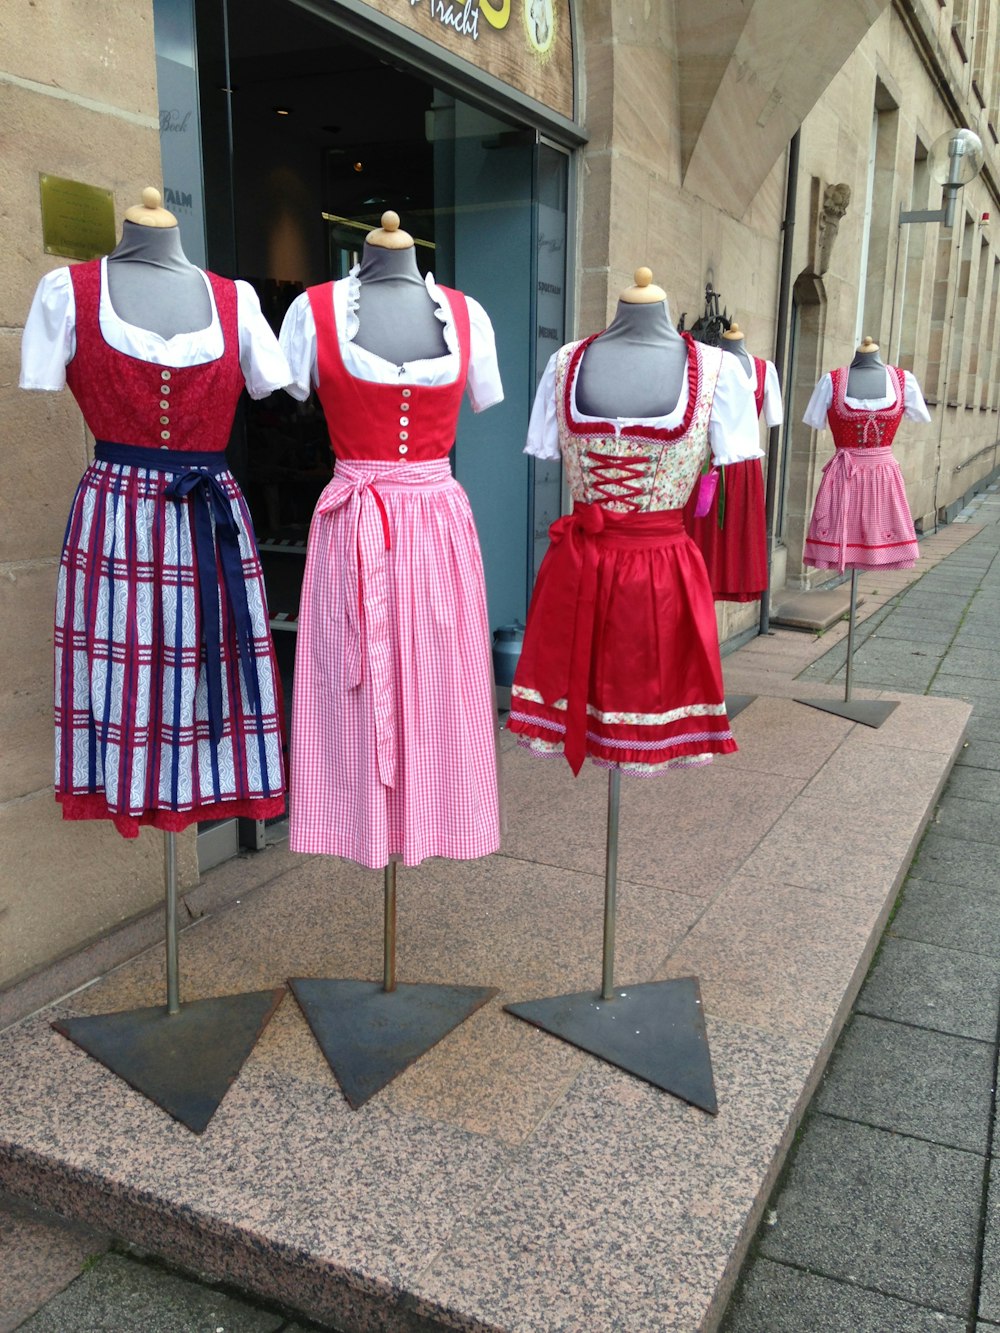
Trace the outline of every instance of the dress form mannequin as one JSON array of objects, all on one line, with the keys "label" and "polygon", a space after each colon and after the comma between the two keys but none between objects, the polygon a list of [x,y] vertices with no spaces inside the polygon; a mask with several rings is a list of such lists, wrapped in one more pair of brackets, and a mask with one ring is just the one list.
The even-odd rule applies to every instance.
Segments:
[{"label": "dress form mannequin", "polygon": [[160,194],[149,186],[142,193],[143,203],[127,210],[121,240],[108,259],[108,283],[110,299],[119,317],[128,323],[155,332],[165,339],[204,328],[212,322],[212,306],[208,288],[200,271],[183,253],[176,216],[160,207]]},{"label": "dress form mannequin", "polygon": [[382,227],[369,233],[366,238],[362,261],[357,275],[361,288],[358,311],[359,328],[354,341],[361,347],[397,365],[445,355],[447,351],[442,325],[436,314],[436,306],[417,267],[413,237],[400,228],[398,214],[388,210],[382,217]]},{"label": "dress form mannequin", "polygon": [[743,332],[738,323],[734,320],[731,324],[729,329],[722,334],[721,346],[723,350],[735,355],[739,358],[748,374],[753,368],[753,360],[746,348]]},{"label": "dress form mannequin", "polygon": [[885,396],[887,391],[887,381],[884,363],[879,356],[879,345],[866,334],[850,364],[847,385],[847,393],[849,397],[861,400],[879,399]]},{"label": "dress form mannequin", "polygon": [[577,408],[588,416],[608,418],[649,418],[667,414],[677,406],[687,366],[687,346],[673,325],[665,291],[652,283],[652,272],[643,266],[635,271],[635,285],[621,292],[614,320],[587,349],[583,357],[576,387]]}]

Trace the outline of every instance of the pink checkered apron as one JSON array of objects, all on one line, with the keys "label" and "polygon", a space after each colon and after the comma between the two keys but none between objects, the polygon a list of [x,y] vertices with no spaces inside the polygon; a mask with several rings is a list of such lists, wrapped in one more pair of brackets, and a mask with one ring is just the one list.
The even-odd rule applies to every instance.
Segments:
[{"label": "pink checkered apron", "polygon": [[284,811],[281,698],[270,633],[263,581],[250,517],[238,484],[226,468],[224,450],[243,379],[239,363],[235,285],[209,274],[224,336],[224,356],[200,366],[162,368],[115,351],[103,339],[99,324],[100,264],[73,266],[77,352],[67,368],[67,381],[97,441],[95,460],[80,482],[70,513],[59,572],[55,622],[55,794],[67,819],[110,819],[123,836],[135,838],[141,824],[176,831],[195,821],[237,816],[269,818]]},{"label": "pink checkered apron", "polygon": [[[484,579],[479,545],[468,497],[450,472],[446,451],[453,437],[468,365],[469,331],[464,298],[449,292],[462,354],[458,379],[448,386],[376,385],[351,377],[340,357],[329,284],[310,292],[316,323],[320,392],[336,457],[335,475],[321,496],[312,519],[299,616],[293,703],[289,840],[294,851],[337,855],[377,869],[396,858],[411,866],[427,857],[474,858],[494,852],[499,844],[496,756],[496,719]],[[400,408],[407,422],[400,432]]]},{"label": "pink checkered apron", "polygon": [[846,402],[847,367],[832,371],[833,393],[828,419],[837,450],[824,469],[803,551],[803,563],[820,569],[909,569],[918,559],[918,546],[901,471],[890,447],[904,413],[904,371],[890,365],[886,371],[897,398],[887,407],[873,410],[849,407]]}]

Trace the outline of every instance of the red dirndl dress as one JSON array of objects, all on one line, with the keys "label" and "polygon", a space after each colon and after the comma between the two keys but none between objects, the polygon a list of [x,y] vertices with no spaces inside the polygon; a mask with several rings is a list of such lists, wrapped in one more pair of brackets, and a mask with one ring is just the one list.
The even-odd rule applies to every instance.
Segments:
[{"label": "red dirndl dress", "polygon": [[824,468],[803,550],[803,563],[821,569],[909,569],[915,564],[919,553],[913,520],[907,501],[903,476],[890,447],[906,410],[904,372],[896,367],[886,366],[887,378],[896,395],[895,403],[876,409],[850,407],[845,400],[849,368],[844,367],[831,371],[832,399],[827,416],[836,452]]},{"label": "red dirndl dress", "polygon": [[335,474],[317,503],[310,529],[298,624],[292,718],[289,844],[294,851],[337,855],[377,869],[396,859],[411,866],[430,856],[464,859],[484,856],[499,848],[496,707],[482,559],[470,504],[448,464],[468,372],[471,341],[468,309],[463,294],[441,287],[454,321],[460,355],[458,376],[446,384],[374,383],[353,375],[342,361],[331,283],[307,290],[316,328],[317,386],[335,457]]},{"label": "red dirndl dress", "polygon": [[221,358],[181,368],[156,365],[117,351],[106,342],[100,328],[101,261],[70,268],[76,313],[76,351],[65,377],[97,442],[94,461],[80,482],[69,517],[59,571],[55,623],[55,793],[66,819],[110,819],[122,836],[135,837],[143,824],[174,832],[195,821],[241,816],[260,819],[282,814],[285,802],[281,696],[259,559],[250,514],[224,454],[244,378],[240,365],[236,289],[233,282],[208,273],[225,345]]},{"label": "red dirndl dress", "polygon": [[573,411],[575,379],[589,339],[562,348],[556,362],[557,425],[566,478],[574,499],[574,512],[554,522],[529,609],[523,646],[514,680],[508,727],[534,754],[564,754],[575,774],[587,756],[598,765],[644,774],[711,761],[712,756],[737,750],[726,713],[714,604],[702,557],[684,530],[681,511],[697,480],[709,448],[708,426],[723,353],[685,338],[688,343],[688,401],[683,421],[674,429],[582,422]]},{"label": "red dirndl dress", "polygon": [[[684,525],[703,555],[715,601],[747,602],[758,600],[765,595],[768,583],[765,494],[761,459],[750,459],[718,467],[719,477],[710,506],[702,517],[695,514],[699,490],[696,486],[684,509]],[[755,375],[754,395],[758,418],[763,408],[767,361],[753,356]]]}]

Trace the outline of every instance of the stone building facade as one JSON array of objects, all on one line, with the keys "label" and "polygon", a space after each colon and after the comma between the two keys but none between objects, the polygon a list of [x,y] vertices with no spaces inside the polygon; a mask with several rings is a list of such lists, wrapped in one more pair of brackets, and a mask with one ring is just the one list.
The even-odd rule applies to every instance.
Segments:
[{"label": "stone building facade", "polygon": [[[861,334],[876,337],[884,358],[914,372],[931,407],[931,426],[902,425],[896,448],[919,529],[947,519],[964,496],[996,473],[1000,398],[1000,147],[1000,2],[985,0],[755,0],[736,6],[728,0],[567,0],[552,11],[565,24],[557,58],[574,62],[554,93],[551,62],[537,88],[524,84],[504,100],[502,60],[477,89],[467,33],[450,33],[451,64],[434,65],[431,38],[413,36],[413,75],[434,69],[435,95],[453,88],[563,152],[568,168],[565,339],[603,327],[638,264],[649,265],[688,328],[703,310],[708,282],[744,330],[749,351],[780,362],[787,423],[771,441],[774,529],[773,589],[817,586],[829,578],[802,566],[802,542],[831,439],[798,423],[819,374],[849,361]],[[157,912],[162,893],[163,838],[149,831],[128,844],[106,826],[61,824],[51,790],[51,613],[63,524],[90,443],[71,397],[23,393],[16,388],[20,333],[37,278],[65,260],[42,250],[38,179],[43,171],[112,189],[119,219],[144,185],[163,181],[157,67],[159,1],[9,0],[0,14],[0,192],[5,242],[0,261],[0,571],[0,718],[0,987],[14,1012],[43,996],[29,979],[47,965],[102,940],[102,965],[134,946],[139,935],[122,927]],[[900,211],[941,206],[927,155],[940,136],[960,125],[976,130],[985,148],[985,168],[959,195],[955,225],[899,224]],[[356,26],[358,7],[320,0],[303,8],[372,51],[400,14],[392,0],[371,0],[382,28]],[[754,633],[758,606],[719,608],[722,639]],[[183,885],[199,877],[194,831],[178,839]],[[203,57],[201,105],[233,84]],[[201,41],[226,0],[190,0]],[[393,68],[408,77],[409,33],[393,27]],[[48,988],[85,981],[88,963],[65,963]],[[282,281],[278,249],[273,243],[254,275]],[[208,223],[208,264],[242,277],[230,254],[220,262]],[[528,400],[514,396],[507,430],[524,430]],[[206,189],[215,163],[207,118],[203,124]]]}]

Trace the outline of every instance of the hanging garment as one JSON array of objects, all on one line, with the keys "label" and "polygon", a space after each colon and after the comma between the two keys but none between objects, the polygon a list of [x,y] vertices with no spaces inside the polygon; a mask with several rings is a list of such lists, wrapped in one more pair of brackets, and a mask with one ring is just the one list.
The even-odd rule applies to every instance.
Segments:
[{"label": "hanging garment", "polygon": [[292,850],[341,856],[376,869],[396,858],[411,866],[432,855],[461,859],[484,856],[499,847],[495,703],[484,578],[478,539],[467,495],[452,475],[448,459],[464,392],[478,412],[502,399],[492,328],[479,304],[428,279],[448,351],[442,356],[397,367],[356,345],[360,283],[352,276],[308,290],[291,305],[280,336],[294,373],[290,392],[304,400],[316,384],[335,455],[335,474],[317,503],[310,530],[298,625],[291,750],[290,839]]},{"label": "hanging garment", "polygon": [[70,512],[60,564],[55,615],[55,794],[67,819],[110,819],[122,836],[135,837],[143,824],[174,832],[196,821],[238,816],[266,819],[284,811],[282,707],[260,565],[248,509],[223,454],[243,385],[259,398],[288,382],[288,369],[251,287],[204,273],[214,313],[207,328],[167,339],[119,320],[110,302],[105,259],[54,271],[40,282],[26,326],[22,351],[22,388],[55,390],[67,382],[96,440],[95,459],[82,478]]},{"label": "hanging garment", "polygon": [[684,335],[688,350],[686,379],[679,403],[668,416],[646,421],[602,421],[582,415],[576,408],[576,380],[590,337],[556,352],[540,384],[529,430],[528,451],[541,458],[562,457],[575,508],[550,527],[550,545],[539,570],[513,686],[509,728],[536,755],[563,753],[575,773],[588,755],[598,765],[642,773],[706,762],[737,749],[726,715],[714,606],[703,559],[683,528],[682,511],[710,451],[716,465],[760,456],[757,427],[740,368],[727,356]]},{"label": "hanging garment", "polygon": [[[753,458],[719,468],[717,482],[710,506],[702,516],[697,513],[699,488],[695,487],[684,510],[684,526],[703,555],[715,601],[750,602],[764,597],[768,584],[768,563],[763,469],[760,458]],[[769,428],[782,422],[782,404],[774,363],[753,356],[752,385],[757,416],[763,414]],[[742,367],[740,357],[727,354]]]},{"label": "hanging garment", "polygon": [[890,447],[904,415],[915,421],[931,421],[917,382],[909,373],[892,366],[886,367],[887,394],[880,400],[855,400],[847,397],[848,366],[824,374],[814,391],[803,420],[817,430],[829,424],[836,451],[823,470],[803,551],[803,563],[821,569],[910,569],[917,560],[918,547],[902,474]]}]

